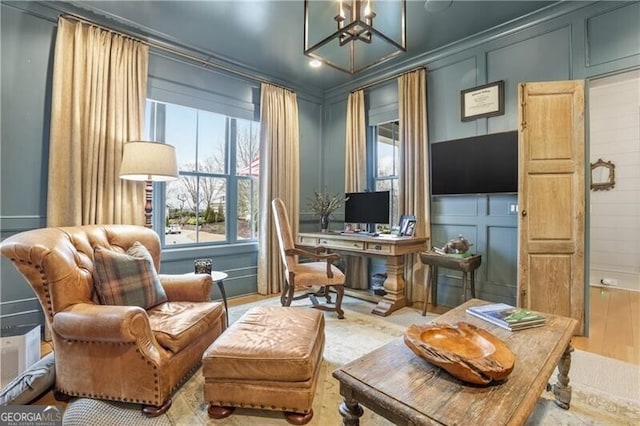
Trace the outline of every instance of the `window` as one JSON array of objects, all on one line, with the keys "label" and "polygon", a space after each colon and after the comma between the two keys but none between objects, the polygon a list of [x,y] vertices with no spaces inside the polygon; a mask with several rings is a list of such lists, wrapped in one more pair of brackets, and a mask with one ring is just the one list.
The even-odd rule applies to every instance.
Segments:
[{"label": "window", "polygon": [[164,242],[165,246],[182,245],[228,243],[256,239],[258,232],[259,123],[184,106],[148,100],[146,113],[147,139],[164,141],[175,146],[180,179],[165,183],[164,204]]},{"label": "window", "polygon": [[399,170],[400,166],[399,159],[400,151],[398,130],[399,132],[399,121],[384,123],[373,127],[374,140],[370,145],[370,152],[372,152],[373,167],[370,168],[373,172],[371,177],[376,191],[390,191],[390,210],[391,214],[390,221],[391,226],[397,224],[400,216],[398,195],[399,191]]}]

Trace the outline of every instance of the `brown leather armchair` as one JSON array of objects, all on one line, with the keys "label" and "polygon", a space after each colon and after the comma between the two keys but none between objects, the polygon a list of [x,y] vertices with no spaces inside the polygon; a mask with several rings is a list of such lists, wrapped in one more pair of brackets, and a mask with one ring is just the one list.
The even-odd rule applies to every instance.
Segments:
[{"label": "brown leather armchair", "polygon": [[96,294],[92,274],[94,267],[94,248],[98,246],[123,253],[138,241],[151,253],[155,268],[159,271],[161,250],[158,236],[153,230],[134,225],[90,225],[86,226],[34,229],[11,236],[0,244],[1,254],[10,259],[34,289],[45,313],[47,324],[50,328],[54,347],[56,368],[56,392],[58,396],[76,396],[129,402],[142,404],[144,413],[150,416],[162,414],[170,407],[172,394],[200,364],[204,351],[226,328],[226,312],[222,303],[209,301],[212,283],[210,275],[158,275],[168,301],[147,310],[137,306],[101,305]]}]

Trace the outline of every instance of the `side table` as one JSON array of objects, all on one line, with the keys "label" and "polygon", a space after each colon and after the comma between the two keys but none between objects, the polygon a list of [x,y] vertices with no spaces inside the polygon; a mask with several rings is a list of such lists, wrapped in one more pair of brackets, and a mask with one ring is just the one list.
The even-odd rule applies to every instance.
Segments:
[{"label": "side table", "polygon": [[229,324],[229,317],[227,301],[224,284],[224,279],[228,278],[228,274],[224,272],[218,271],[211,271],[211,275],[212,279],[217,285],[221,293],[225,308],[227,323],[227,327]]},{"label": "side table", "polygon": [[433,306],[437,306],[437,287],[438,267],[456,270],[463,272],[463,281],[462,298],[464,303],[467,299],[466,296],[467,292],[468,278],[470,274],[470,290],[472,298],[476,298],[475,291],[475,270],[481,265],[481,255],[477,254],[464,258],[442,255],[432,251],[427,252],[421,252],[420,256],[422,263],[429,266],[429,274],[426,281],[424,289],[424,301],[422,315],[426,316],[427,305],[430,293]]},{"label": "side table", "polygon": [[227,300],[224,284],[224,280],[228,278],[228,274],[224,272],[218,271],[211,271],[210,275],[211,275],[213,281],[218,287],[221,293],[223,301],[225,308],[227,319],[227,327],[229,324],[229,320]]}]

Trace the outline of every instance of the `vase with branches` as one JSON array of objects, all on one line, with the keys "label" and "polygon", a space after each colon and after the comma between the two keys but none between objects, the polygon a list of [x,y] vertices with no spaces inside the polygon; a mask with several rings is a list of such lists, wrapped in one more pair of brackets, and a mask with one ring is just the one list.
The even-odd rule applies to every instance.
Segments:
[{"label": "vase with branches", "polygon": [[313,197],[308,200],[308,206],[314,213],[320,217],[320,227],[322,232],[326,232],[328,228],[330,219],[333,212],[341,207],[346,200],[343,194],[337,193],[332,195],[326,192],[314,191]]}]

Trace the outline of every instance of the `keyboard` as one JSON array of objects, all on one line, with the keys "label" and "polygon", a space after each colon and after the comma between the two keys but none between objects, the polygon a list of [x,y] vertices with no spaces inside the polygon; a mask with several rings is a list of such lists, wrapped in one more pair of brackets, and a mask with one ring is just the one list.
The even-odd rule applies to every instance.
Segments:
[{"label": "keyboard", "polygon": [[360,232],[340,232],[340,235],[357,236],[368,236],[375,237],[379,236],[379,233],[373,233],[362,231]]}]

